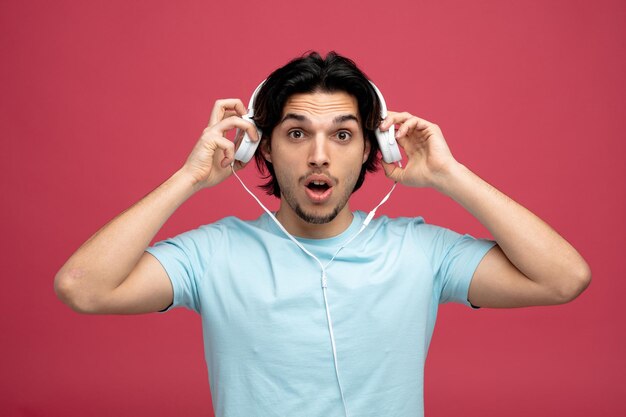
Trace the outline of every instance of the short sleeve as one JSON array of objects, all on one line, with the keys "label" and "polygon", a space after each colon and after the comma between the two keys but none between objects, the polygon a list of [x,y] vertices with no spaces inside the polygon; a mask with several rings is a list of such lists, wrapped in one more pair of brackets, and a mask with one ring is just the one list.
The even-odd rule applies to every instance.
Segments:
[{"label": "short sleeve", "polygon": [[439,303],[455,302],[471,306],[468,300],[469,287],[474,273],[480,262],[488,251],[495,245],[494,241],[483,239],[477,239],[469,235],[462,235],[448,229],[423,223],[417,226],[419,239],[431,263],[435,281],[435,290],[439,295]]},{"label": "short sleeve", "polygon": [[197,312],[201,309],[199,293],[199,283],[204,272],[207,255],[210,251],[209,246],[209,237],[205,228],[202,227],[159,242],[145,250],[152,255],[159,261],[166,271],[172,284],[174,294],[172,307],[184,307]]}]

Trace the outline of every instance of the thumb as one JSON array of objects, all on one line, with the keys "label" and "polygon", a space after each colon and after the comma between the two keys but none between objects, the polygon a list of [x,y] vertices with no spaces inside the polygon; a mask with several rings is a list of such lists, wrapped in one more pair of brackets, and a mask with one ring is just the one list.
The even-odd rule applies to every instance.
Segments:
[{"label": "thumb", "polygon": [[384,170],[386,176],[392,180],[397,182],[401,182],[401,180],[403,173],[403,169],[394,163],[388,163],[384,161],[381,160],[381,163]]}]

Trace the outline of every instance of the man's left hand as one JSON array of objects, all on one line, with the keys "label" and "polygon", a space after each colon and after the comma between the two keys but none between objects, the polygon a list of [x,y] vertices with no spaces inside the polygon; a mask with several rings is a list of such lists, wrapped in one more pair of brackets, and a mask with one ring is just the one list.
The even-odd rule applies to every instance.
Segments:
[{"label": "man's left hand", "polygon": [[390,111],[385,119],[380,123],[380,130],[387,131],[393,124],[397,125],[396,136],[397,142],[404,150],[408,159],[406,166],[402,168],[394,164],[382,163],[387,177],[404,185],[415,187],[435,187],[457,163],[449,149],[439,126],[406,112],[399,113]]}]

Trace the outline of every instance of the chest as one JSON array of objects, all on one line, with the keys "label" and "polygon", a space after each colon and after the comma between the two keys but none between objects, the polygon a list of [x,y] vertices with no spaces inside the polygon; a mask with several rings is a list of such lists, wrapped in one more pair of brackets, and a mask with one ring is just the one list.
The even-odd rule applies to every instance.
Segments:
[{"label": "chest", "polygon": [[[318,263],[290,242],[275,242],[271,245],[247,242],[238,253],[256,253],[254,257],[241,256],[240,260],[225,256],[216,257],[210,264],[200,284],[201,309],[205,334],[215,349],[239,350],[239,356],[253,357],[270,352],[282,352],[273,360],[287,360],[291,355],[304,353],[314,357],[322,352],[327,356],[328,324],[321,282],[321,269]],[[327,299],[338,344],[366,349],[380,345],[381,340],[403,343],[407,335],[430,334],[437,303],[433,295],[433,278],[430,266],[416,248],[404,247],[395,250],[357,247],[344,249],[326,269],[328,280]],[[325,265],[330,259],[335,251],[311,249]],[[417,343],[412,339],[405,343]]]}]

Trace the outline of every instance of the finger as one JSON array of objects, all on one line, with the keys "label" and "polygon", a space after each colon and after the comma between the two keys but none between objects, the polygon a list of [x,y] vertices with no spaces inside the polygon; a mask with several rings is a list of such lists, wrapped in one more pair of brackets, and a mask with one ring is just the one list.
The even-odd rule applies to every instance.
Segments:
[{"label": "finger", "polygon": [[391,120],[391,119],[393,112],[388,112],[387,116],[383,119],[381,121],[378,127],[381,131],[385,131],[389,129],[389,127],[393,124]]},{"label": "finger", "polygon": [[386,131],[394,124],[393,117],[395,113],[396,112],[393,112],[389,111],[387,115],[381,122],[378,128],[382,131]]},{"label": "finger", "polygon": [[[235,152],[235,148],[233,145],[232,152],[224,150],[224,158],[220,162],[220,167],[225,168],[232,164],[235,171],[237,171],[245,167],[247,164],[235,159],[234,156]],[[234,145],[230,140],[229,142]]]},{"label": "finger", "polygon": [[394,181],[401,182],[401,180],[403,169],[394,163],[385,163],[387,162],[381,160],[381,163],[386,176],[392,180]]},{"label": "finger", "polygon": [[385,131],[389,129],[392,125],[404,123],[405,121],[414,116],[407,112],[398,113],[398,112],[389,111],[387,116],[381,123],[380,127],[381,131]]},{"label": "finger", "polygon": [[234,142],[235,146],[237,146],[243,138],[244,134],[244,131],[239,128],[237,128],[233,142]]},{"label": "finger", "polygon": [[248,164],[237,160],[235,160],[233,166],[235,171],[237,171],[245,167]]},{"label": "finger", "polygon": [[396,139],[399,138],[406,136],[407,134],[416,128],[419,123],[419,119],[418,118],[413,116],[404,122],[397,130],[395,135]]},{"label": "finger", "polygon": [[215,143],[215,150],[219,149],[223,151],[226,156],[233,156],[234,154],[234,143],[231,141],[223,137],[217,136],[214,137],[210,139]]},{"label": "finger", "polygon": [[233,142],[225,138],[221,137],[216,137],[213,139],[217,149],[222,151],[224,156],[220,161],[220,166],[225,169],[234,159],[234,155],[235,151]]},{"label": "finger", "polygon": [[417,130],[424,130],[432,127],[436,127],[436,124],[421,118],[415,116],[415,118],[418,122],[416,126],[415,126]]},{"label": "finger", "polygon": [[401,136],[396,138],[396,140],[401,149],[405,149],[405,153],[410,151],[411,144],[415,142],[409,140],[409,137],[405,135],[406,136]]},{"label": "finger", "polygon": [[217,129],[223,137],[225,132],[234,128],[238,128],[241,130],[246,132],[252,141],[259,141],[258,134],[256,128],[254,124],[237,116],[232,116],[222,120],[213,127],[213,129]]},{"label": "finger", "polygon": [[381,122],[380,129],[384,131],[389,129],[393,124],[401,124],[405,122],[410,119],[416,119],[418,123],[414,126],[418,130],[422,130],[426,129],[430,127],[436,127],[436,125],[429,121],[413,115],[407,112],[398,113],[398,112],[389,111],[387,117]]},{"label": "finger", "polygon": [[[236,150],[243,139],[245,134],[245,131],[239,128],[237,128],[233,140],[234,145],[235,143],[235,145]],[[252,141],[256,142],[257,140],[252,137],[251,138]],[[256,129],[254,129],[257,134],[259,132],[256,132]]]},{"label": "finger", "polygon": [[[222,120],[227,119],[227,118],[235,116],[235,117],[239,117],[239,116],[236,111],[232,110],[226,110],[222,118]],[[239,130],[238,128],[237,131]]]},{"label": "finger", "polygon": [[234,110],[226,110],[223,115],[222,119],[233,116],[238,116],[239,114]]},{"label": "finger", "polygon": [[225,118],[225,113],[229,111],[233,112],[238,115],[243,115],[247,113],[247,110],[243,103],[240,99],[233,98],[231,99],[221,99],[216,101],[212,110],[209,120],[209,126],[213,126]]}]

